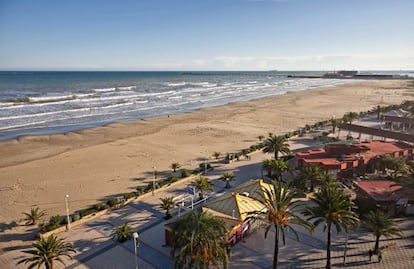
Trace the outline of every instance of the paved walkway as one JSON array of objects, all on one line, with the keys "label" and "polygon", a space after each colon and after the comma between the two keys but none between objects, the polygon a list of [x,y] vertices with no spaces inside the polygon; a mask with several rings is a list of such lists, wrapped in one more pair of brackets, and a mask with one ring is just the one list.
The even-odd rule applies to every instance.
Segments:
[{"label": "paved walkway", "polygon": [[[131,268],[150,269],[154,268],[165,269],[173,268],[173,261],[169,258],[170,249],[164,246],[164,213],[159,206],[161,197],[172,196],[177,196],[185,192],[188,182],[182,182],[172,187],[166,188],[152,196],[148,196],[142,200],[137,201],[92,221],[58,235],[73,243],[78,252],[71,261],[66,261],[67,267],[56,263],[56,268],[97,268]],[[332,256],[333,267],[409,269],[414,268],[414,242],[412,238],[414,234],[414,220],[402,222],[401,227],[406,231],[404,239],[386,241],[383,245],[394,243],[384,253],[382,263],[376,263],[376,256],[370,263],[367,255],[368,251],[373,245],[373,236],[363,231],[349,235],[346,265],[343,265],[344,239],[343,235],[334,236]],[[325,264],[325,235],[320,227],[312,236],[300,230],[300,242],[295,241],[292,235],[288,236],[287,245],[280,248],[280,268],[323,268]],[[229,268],[271,268],[273,256],[273,234],[269,233],[268,238],[264,239],[263,231],[260,230],[246,238],[246,243],[240,243],[232,249]],[[208,172],[207,176],[214,181],[214,191],[217,196],[224,190],[225,182],[217,180],[225,171],[232,171],[237,179],[231,183],[234,187],[248,180],[262,177],[261,167],[263,159],[270,158],[270,155],[259,153],[253,155],[251,159],[224,165]],[[112,239],[111,234],[113,228],[126,222],[139,233],[138,257],[135,257],[133,242],[129,241],[121,244]],[[23,256],[20,248],[6,252],[0,256],[0,268],[27,268],[23,265],[15,266],[16,261]],[[312,146],[313,141],[305,140],[299,140],[290,144],[292,149]],[[176,208],[174,214],[176,219],[178,213]]]}]

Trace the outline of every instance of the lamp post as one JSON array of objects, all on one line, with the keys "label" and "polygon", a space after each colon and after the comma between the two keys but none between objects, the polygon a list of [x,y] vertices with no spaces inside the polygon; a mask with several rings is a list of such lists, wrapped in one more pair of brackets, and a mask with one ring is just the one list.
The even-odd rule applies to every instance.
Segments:
[{"label": "lamp post", "polygon": [[135,268],[138,269],[138,263],[137,254],[137,250],[139,245],[139,241],[138,240],[139,236],[138,232],[133,232],[132,236],[133,236],[134,249],[135,257]]},{"label": "lamp post", "polygon": [[[346,265],[347,250],[348,248],[348,233],[350,233],[346,230],[345,246],[344,249],[343,264],[344,265]],[[350,195],[349,201],[352,202],[351,196]],[[349,211],[351,211],[351,208],[349,208]]]},{"label": "lamp post", "polygon": [[153,182],[152,195],[154,195],[155,185],[156,187],[155,183],[156,179],[156,168],[157,167],[153,166]]},{"label": "lamp post", "polygon": [[67,193],[65,196],[66,215],[67,217],[67,229],[68,231],[71,227],[70,220],[69,212],[68,201],[69,196]]},{"label": "lamp post", "polygon": [[204,174],[206,174],[207,170],[207,164],[208,160],[206,157],[204,164]]}]

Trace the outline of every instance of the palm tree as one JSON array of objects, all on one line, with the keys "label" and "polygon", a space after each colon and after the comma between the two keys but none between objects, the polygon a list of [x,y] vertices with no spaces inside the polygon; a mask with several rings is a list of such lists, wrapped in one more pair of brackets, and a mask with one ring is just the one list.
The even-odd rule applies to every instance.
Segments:
[{"label": "palm tree", "polygon": [[272,168],[273,170],[272,166],[273,164],[272,159],[265,159],[264,161],[263,159],[262,165],[262,169],[267,171],[267,177],[271,178]]},{"label": "palm tree", "polygon": [[363,221],[364,226],[373,233],[376,239],[373,253],[378,255],[379,251],[379,241],[381,236],[390,237],[394,235],[397,236],[402,236],[402,233],[400,229],[398,229],[397,225],[389,216],[389,215],[378,210],[374,211],[370,211],[367,215]]},{"label": "palm tree", "polygon": [[405,171],[405,175],[403,176],[390,178],[397,183],[394,185],[396,186],[398,185],[409,188],[414,190],[414,164],[412,163],[410,163]]},{"label": "palm tree", "polygon": [[121,243],[126,241],[130,239],[131,237],[131,227],[126,223],[123,224],[114,228],[113,230],[114,234],[114,238],[118,240],[117,241],[121,242]]},{"label": "palm tree", "polygon": [[164,210],[166,210],[166,214],[165,219],[170,219],[172,217],[170,213],[170,210],[174,208],[175,204],[174,203],[173,197],[167,197],[163,198],[160,198],[161,202],[160,207]]},{"label": "palm tree", "polygon": [[235,179],[235,177],[233,173],[229,172],[224,172],[221,179],[226,182],[226,184],[225,188],[229,188],[231,187],[230,182]]},{"label": "palm tree", "polygon": [[280,181],[282,178],[282,174],[285,172],[289,171],[289,167],[287,163],[282,159],[274,159],[276,160],[271,160],[271,167],[273,172],[273,176],[275,180]]},{"label": "palm tree", "polygon": [[349,112],[345,114],[344,113],[343,120],[343,121],[348,123],[351,124],[352,124],[352,121],[356,119],[358,117],[358,113],[354,112]]},{"label": "palm tree", "polygon": [[324,231],[327,231],[327,258],[326,269],[331,269],[331,230],[333,225],[338,233],[344,229],[347,234],[350,227],[355,227],[359,224],[359,219],[356,213],[351,210],[356,208],[355,204],[351,201],[350,196],[344,189],[340,188],[338,184],[328,183],[322,187],[321,191],[315,194],[315,196],[310,200],[317,205],[312,207],[308,206],[303,212],[305,216],[308,216],[308,220],[314,220],[313,223],[316,226],[320,224],[324,224]]},{"label": "palm tree", "polygon": [[32,207],[29,214],[24,212],[22,214],[26,215],[25,216],[24,220],[26,221],[25,225],[36,225],[40,219],[46,216],[46,211],[42,210],[41,211],[39,207]]},{"label": "palm tree", "polygon": [[[171,250],[171,255],[175,260],[175,268],[200,268],[205,269],[209,268],[209,264],[214,265],[216,269],[221,264],[223,269],[227,269],[228,260],[227,249],[227,231],[223,222],[215,217],[204,212],[200,213],[196,211],[192,211],[173,224],[172,231],[174,239]],[[176,256],[177,249],[180,255]]]},{"label": "palm tree", "polygon": [[191,183],[193,184],[193,185],[199,193],[199,197],[201,199],[199,200],[204,199],[205,192],[209,190],[213,191],[213,186],[211,182],[208,178],[201,176]]},{"label": "palm tree", "polygon": [[263,135],[260,135],[256,137],[258,138],[260,142],[264,139],[264,136]]},{"label": "palm tree", "polygon": [[290,153],[290,148],[287,138],[283,136],[279,136],[273,135],[267,138],[264,143],[265,147],[263,148],[263,152],[266,153],[274,153],[274,158],[278,160],[278,156],[279,152],[287,154]]},{"label": "palm tree", "polygon": [[173,169],[174,174],[178,168],[179,169],[181,166],[179,163],[172,163],[171,165],[171,169]]},{"label": "palm tree", "polygon": [[263,187],[261,194],[261,199],[256,200],[264,204],[264,210],[249,212],[248,219],[266,221],[268,224],[265,231],[265,239],[269,231],[273,226],[275,230],[275,239],[273,263],[273,268],[276,269],[278,264],[279,245],[279,241],[282,240],[283,244],[286,245],[286,233],[287,229],[293,232],[297,239],[299,239],[298,234],[295,229],[295,224],[309,229],[313,226],[299,215],[299,209],[302,205],[302,201],[294,200],[296,193],[290,184],[287,184],[279,182],[274,182],[270,188]]},{"label": "palm tree", "polygon": [[213,156],[216,160],[219,159],[219,158],[221,154],[220,152],[215,152],[214,151]]},{"label": "palm tree", "polygon": [[300,176],[304,178],[310,182],[310,192],[312,192],[314,191],[315,183],[321,180],[322,175],[324,172],[322,169],[321,165],[318,163],[312,163],[301,169],[301,171]]},{"label": "palm tree", "polygon": [[330,121],[332,128],[332,133],[335,134],[336,129],[341,122],[341,119],[331,118]]},{"label": "palm tree", "polygon": [[54,261],[57,261],[63,264],[65,264],[61,257],[64,256],[69,257],[67,258],[72,259],[72,253],[76,253],[76,251],[71,243],[65,242],[64,243],[64,239],[58,239],[57,236],[52,234],[46,238],[40,238],[37,242],[33,244],[34,249],[23,251],[24,253],[32,255],[30,257],[24,258],[20,260],[17,264],[30,264],[28,268],[40,268],[40,266],[44,265],[46,269],[53,269]]},{"label": "palm tree", "polygon": [[400,173],[404,173],[406,170],[406,166],[405,159],[402,157],[396,157],[388,155],[384,155],[386,156],[382,156],[380,161],[385,171],[389,170],[389,176],[393,178],[396,178]]}]

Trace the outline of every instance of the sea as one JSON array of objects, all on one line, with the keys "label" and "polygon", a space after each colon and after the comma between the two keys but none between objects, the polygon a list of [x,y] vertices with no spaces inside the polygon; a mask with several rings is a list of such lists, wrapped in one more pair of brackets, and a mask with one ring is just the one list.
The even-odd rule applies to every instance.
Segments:
[{"label": "sea", "polygon": [[355,80],[324,79],[316,78],[290,78],[288,74],[301,75],[306,75],[306,72],[279,72],[275,71],[263,72],[103,72],[85,72],[5,71],[0,71],[0,140],[12,139],[22,135],[32,135],[62,133],[88,128],[101,126],[109,123],[123,121],[131,121],[188,112],[198,109],[222,105],[234,102],[245,101],[314,88],[327,87],[353,82]]}]

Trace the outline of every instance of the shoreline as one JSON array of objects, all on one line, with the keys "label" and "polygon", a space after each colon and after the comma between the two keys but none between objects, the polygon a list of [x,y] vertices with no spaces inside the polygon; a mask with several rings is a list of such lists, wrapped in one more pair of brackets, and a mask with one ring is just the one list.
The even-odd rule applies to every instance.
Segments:
[{"label": "shoreline", "polygon": [[340,117],[345,113],[351,111],[365,111],[379,105],[399,104],[404,100],[414,100],[414,89],[405,81],[381,81],[358,82],[334,87],[312,89],[243,102],[238,102],[216,107],[200,109],[187,113],[152,118],[130,122],[115,122],[105,126],[61,134],[34,136],[24,136],[10,140],[0,141],[0,191],[0,223],[7,223],[21,219],[21,212],[27,212],[33,204],[48,211],[48,217],[58,214],[64,215],[64,194],[70,194],[72,211],[78,210],[107,198],[131,191],[137,186],[150,180],[153,165],[157,167],[158,172],[169,173],[171,163],[178,162],[185,168],[195,168],[201,160],[210,157],[215,150],[224,153],[238,150],[256,143],[258,135],[265,135],[269,132],[280,134],[335,116]]}]

